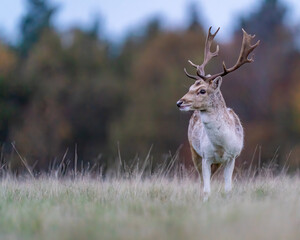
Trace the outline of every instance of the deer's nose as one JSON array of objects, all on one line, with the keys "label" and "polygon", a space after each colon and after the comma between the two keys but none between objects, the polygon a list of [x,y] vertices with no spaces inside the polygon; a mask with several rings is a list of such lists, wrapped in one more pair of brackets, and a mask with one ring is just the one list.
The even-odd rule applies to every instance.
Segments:
[{"label": "deer's nose", "polygon": [[178,102],[176,103],[179,108],[183,103],[183,101],[182,100],[178,100],[180,101],[176,101]]}]

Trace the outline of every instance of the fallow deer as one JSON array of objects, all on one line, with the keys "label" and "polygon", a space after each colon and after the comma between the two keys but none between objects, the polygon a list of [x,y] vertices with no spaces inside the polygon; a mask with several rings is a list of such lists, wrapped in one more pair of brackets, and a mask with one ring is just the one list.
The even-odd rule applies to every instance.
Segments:
[{"label": "fallow deer", "polygon": [[176,103],[181,111],[194,111],[189,122],[188,133],[188,137],[194,164],[200,175],[202,174],[204,187],[203,190],[205,198],[209,196],[211,190],[210,185],[210,181],[213,168],[217,167],[224,163],[225,192],[231,191],[232,187],[232,176],[235,163],[235,159],[239,156],[243,148],[244,136],[243,128],[238,117],[232,109],[227,108],[220,89],[222,81],[222,77],[236,70],[244,64],[254,62],[253,58],[248,58],[249,54],[258,46],[260,41],[251,46],[251,40],[256,36],[247,34],[242,28],[243,34],[243,39],[239,57],[235,65],[228,69],[223,61],[223,71],[213,75],[205,75],[205,67],[210,60],[218,55],[219,49],[218,45],[215,52],[211,52],[210,48],[213,40],[220,28],[212,35],[210,26],[205,44],[204,55],[204,59],[202,65],[197,65],[190,61],[188,61],[196,70],[197,76],[190,74],[184,69],[187,76],[195,80],[195,83],[190,87],[188,92]]}]

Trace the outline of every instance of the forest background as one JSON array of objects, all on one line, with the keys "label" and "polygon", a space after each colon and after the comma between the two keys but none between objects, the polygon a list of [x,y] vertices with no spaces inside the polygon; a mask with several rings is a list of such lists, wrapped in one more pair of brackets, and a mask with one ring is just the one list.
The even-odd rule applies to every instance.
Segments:
[{"label": "forest background", "polygon": [[[149,152],[153,166],[172,160],[172,156],[178,152],[180,162],[187,166],[192,166],[187,139],[187,129],[190,113],[180,113],[175,103],[186,91],[193,82],[184,75],[183,68],[187,66],[189,73],[194,71],[186,61],[190,58],[193,62],[201,63],[203,56],[203,48],[207,31],[201,19],[201,10],[196,3],[187,7],[188,27],[171,29],[163,27],[161,18],[154,18],[142,27],[130,32],[122,42],[111,41],[100,31],[103,24],[101,18],[96,18],[90,26],[85,28],[75,27],[62,31],[57,29],[53,23],[59,10],[51,1],[35,0],[26,0],[26,12],[20,20],[18,41],[10,42],[3,36],[0,40],[0,140],[2,147],[1,161],[13,171],[20,171],[23,166],[17,152],[32,166],[39,171],[48,171],[51,164],[59,163],[64,156],[72,163],[74,157],[82,167],[96,164],[104,169],[113,168],[120,159],[128,164],[136,160],[145,161]],[[291,10],[280,0],[263,0],[256,9],[251,9],[248,14],[237,17],[233,36],[229,41],[216,43],[220,45],[220,56],[208,66],[207,73],[214,73],[221,70],[223,59],[229,67],[236,62],[240,48],[243,28],[262,41],[255,51],[254,62],[223,78],[222,91],[227,104],[239,115],[245,129],[245,147],[238,161],[238,165],[263,164],[272,161],[280,166],[284,166],[288,162],[291,172],[300,166],[300,57],[299,26],[287,24],[286,19]],[[218,35],[224,34],[221,29]],[[213,26],[214,31],[219,26]]]}]

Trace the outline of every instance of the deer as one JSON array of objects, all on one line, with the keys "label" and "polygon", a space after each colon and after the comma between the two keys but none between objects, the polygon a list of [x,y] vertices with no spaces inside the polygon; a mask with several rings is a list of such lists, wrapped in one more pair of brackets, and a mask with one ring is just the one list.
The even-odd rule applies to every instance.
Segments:
[{"label": "deer", "polygon": [[232,177],[235,164],[235,160],[240,154],[243,148],[244,142],[244,131],[239,118],[232,109],[227,107],[220,89],[222,82],[222,77],[238,69],[243,65],[254,61],[253,56],[249,57],[249,54],[260,44],[260,39],[252,46],[251,41],[255,36],[250,35],[242,28],[243,38],[239,56],[234,66],[227,68],[223,60],[223,71],[212,75],[205,73],[205,67],[212,58],[218,56],[219,50],[219,45],[216,46],[216,50],[212,53],[211,48],[213,40],[220,29],[219,27],[213,35],[211,32],[211,27],[209,27],[204,49],[204,57],[202,65],[198,65],[189,60],[188,61],[196,70],[196,75],[190,75],[184,67],[184,71],[187,76],[196,81],[190,87],[188,91],[176,104],[181,111],[194,111],[190,119],[188,129],[188,137],[193,163],[201,178],[201,173],[203,180],[203,189],[204,199],[207,200],[211,192],[211,177],[221,165],[224,165],[224,180],[225,184],[224,189],[226,194],[232,190]]}]

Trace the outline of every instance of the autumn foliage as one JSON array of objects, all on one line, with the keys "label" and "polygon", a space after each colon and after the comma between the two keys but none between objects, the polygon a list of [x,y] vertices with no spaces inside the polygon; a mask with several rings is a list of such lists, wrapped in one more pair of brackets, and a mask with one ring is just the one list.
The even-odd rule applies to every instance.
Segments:
[{"label": "autumn foliage", "polygon": [[[202,59],[206,30],[198,20],[196,11],[191,13],[191,23],[186,29],[168,30],[162,28],[159,20],[150,21],[144,29],[137,29],[138,34],[132,33],[118,46],[106,39],[98,31],[97,22],[88,29],[73,28],[63,32],[57,30],[51,25],[57,9],[40,0],[28,0],[28,11],[22,20],[20,31],[22,38],[18,43],[12,45],[0,40],[0,139],[3,144],[3,155],[11,154],[10,142],[14,142],[20,153],[31,163],[37,163],[38,168],[47,170],[50,163],[59,158],[69,149],[69,158],[73,157],[76,145],[79,161],[85,164],[89,162],[97,162],[101,165],[110,165],[116,159],[118,145],[125,162],[129,162],[136,157],[144,159],[152,145],[153,164],[158,163],[167,155],[172,154],[183,144],[180,151],[181,161],[191,164],[186,135],[189,115],[178,112],[175,102],[185,93],[192,82],[184,75],[183,68],[188,67],[189,72],[195,71],[188,66],[187,59],[200,64]],[[225,60],[228,67],[236,61],[242,37],[241,30],[242,26],[249,33],[255,33],[261,44],[255,51],[255,61],[223,79],[222,92],[227,103],[240,117],[245,129],[245,148],[238,164],[263,163],[272,160],[281,165],[288,159],[292,170],[299,166],[300,140],[300,59],[297,32],[284,23],[288,12],[285,6],[277,0],[264,0],[258,8],[247,16],[237,20],[236,29],[230,42],[224,43],[220,42],[220,57],[212,62],[208,67],[207,72],[215,73],[221,70],[221,61]],[[21,163],[16,159],[12,158],[12,167]]]}]

